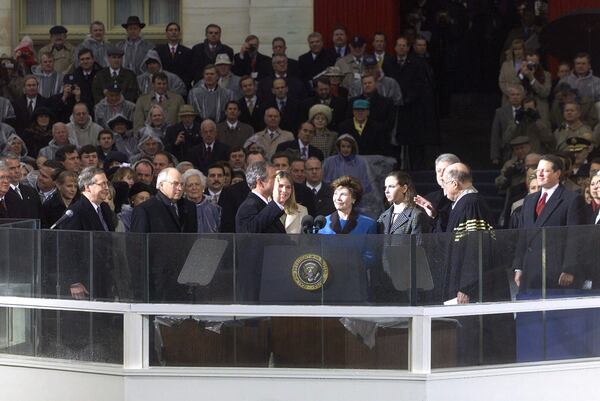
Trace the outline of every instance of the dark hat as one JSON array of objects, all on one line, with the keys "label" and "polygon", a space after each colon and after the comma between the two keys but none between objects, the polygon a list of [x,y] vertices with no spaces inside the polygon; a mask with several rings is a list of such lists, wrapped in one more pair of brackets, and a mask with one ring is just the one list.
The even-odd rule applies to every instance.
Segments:
[{"label": "dark hat", "polygon": [[579,152],[589,147],[592,143],[588,139],[581,137],[573,137],[568,139],[567,138],[566,144],[567,142],[567,151],[570,152]]},{"label": "dark hat", "polygon": [[362,47],[366,43],[364,38],[360,36],[355,36],[351,39],[350,44],[351,46],[355,48],[358,47]]},{"label": "dark hat", "polygon": [[113,45],[107,47],[107,56],[118,56],[122,57],[124,55],[124,51],[121,49],[115,46],[111,46]]},{"label": "dark hat", "polygon": [[78,82],[73,74],[68,74],[64,76],[63,80],[63,84],[75,84]]},{"label": "dark hat", "polygon": [[153,192],[153,188],[148,185],[144,183],[140,182],[135,182],[129,189],[128,197],[130,198],[142,192],[147,192],[150,194],[154,193]]},{"label": "dark hat", "polygon": [[50,109],[46,107],[39,107],[35,109],[32,115],[32,119],[35,120],[38,116],[42,115],[46,115],[50,117],[51,119],[54,118],[54,115]]},{"label": "dark hat", "polygon": [[370,55],[366,55],[363,59],[363,65],[366,66],[373,66],[378,64],[377,60],[374,56]]},{"label": "dark hat", "polygon": [[369,109],[369,101],[364,99],[355,99],[353,103],[353,109]]},{"label": "dark hat", "polygon": [[49,31],[50,35],[65,34],[69,31],[62,25],[56,25],[58,26],[53,26]]},{"label": "dark hat", "polygon": [[121,93],[122,89],[119,83],[115,80],[116,81],[111,81],[107,82],[104,88],[106,90],[110,92],[119,93]]},{"label": "dark hat", "polygon": [[127,129],[132,129],[133,125],[131,120],[129,120],[124,116],[121,114],[117,114],[115,117],[108,121],[108,125],[111,130],[114,130],[114,126],[119,123],[125,124],[127,127]]},{"label": "dark hat", "polygon": [[129,25],[137,25],[142,29],[146,26],[145,24],[141,22],[139,17],[137,16],[129,16],[126,23],[122,24],[121,26],[126,29]]},{"label": "dark hat", "polygon": [[518,136],[514,138],[510,141],[510,145],[513,146],[515,146],[530,143],[529,137],[521,135],[523,136]]},{"label": "dark hat", "polygon": [[126,163],[128,162],[128,158],[126,154],[122,152],[114,150],[110,151],[109,151],[104,160],[103,167],[106,172],[108,172],[110,164],[113,162]]}]

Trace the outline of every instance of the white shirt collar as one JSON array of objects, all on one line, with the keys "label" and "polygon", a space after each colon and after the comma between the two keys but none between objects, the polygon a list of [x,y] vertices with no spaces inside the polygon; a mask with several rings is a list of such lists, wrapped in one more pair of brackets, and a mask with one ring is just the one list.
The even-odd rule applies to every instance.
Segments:
[{"label": "white shirt collar", "polygon": [[313,189],[317,191],[315,192],[319,192],[322,186],[322,182],[320,182],[317,186],[313,186],[307,182],[306,181],[306,186],[312,191]]},{"label": "white shirt collar", "polygon": [[543,193],[547,193],[546,203],[549,200],[556,190],[558,188],[559,184],[556,184],[556,185],[549,189],[546,189],[542,188],[542,191],[540,197],[540,199],[542,195],[543,197]]},{"label": "white shirt collar", "polygon": [[252,193],[253,193],[257,196],[267,204],[269,203],[269,201],[259,193],[257,192],[259,191],[253,190],[252,189]]},{"label": "white shirt collar", "polygon": [[235,123],[231,123],[228,121],[226,121],[229,128],[229,129],[233,130],[237,128],[238,122],[237,120]]},{"label": "white shirt collar", "polygon": [[110,68],[110,73],[111,77],[115,72],[118,75],[120,71],[120,69],[113,69],[112,67],[108,67]]}]

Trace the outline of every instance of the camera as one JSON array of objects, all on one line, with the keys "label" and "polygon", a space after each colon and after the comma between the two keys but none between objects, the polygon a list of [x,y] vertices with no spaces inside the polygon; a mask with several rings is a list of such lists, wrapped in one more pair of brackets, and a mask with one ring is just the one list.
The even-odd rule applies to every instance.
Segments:
[{"label": "camera", "polygon": [[519,160],[518,159],[515,163],[507,168],[504,173],[505,177],[510,178],[514,176],[519,175],[525,174],[525,166],[523,161]]},{"label": "camera", "polygon": [[527,65],[527,69],[530,71],[535,71],[536,67],[537,67],[536,63],[530,62],[528,62]]}]

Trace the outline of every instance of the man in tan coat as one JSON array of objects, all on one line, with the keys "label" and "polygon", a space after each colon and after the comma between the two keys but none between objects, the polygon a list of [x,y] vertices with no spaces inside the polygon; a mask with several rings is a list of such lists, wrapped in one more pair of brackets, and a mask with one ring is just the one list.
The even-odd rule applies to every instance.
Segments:
[{"label": "man in tan coat", "polygon": [[153,75],[152,80],[153,90],[146,94],[140,96],[136,103],[134,118],[134,133],[144,126],[150,108],[155,104],[160,105],[165,111],[167,125],[178,123],[178,112],[180,107],[185,103],[181,95],[174,92],[168,91],[168,77],[163,72],[159,72]]},{"label": "man in tan coat", "polygon": [[57,72],[65,74],[72,72],[74,68],[73,64],[74,54],[74,46],[66,41],[68,30],[63,26],[53,26],[50,30],[50,43],[40,49],[39,54],[44,54],[46,53],[54,55],[54,68]]},{"label": "man in tan coat", "polygon": [[264,120],[266,125],[265,130],[257,132],[244,143],[244,147],[248,148],[255,144],[261,147],[265,152],[265,158],[270,159],[273,154],[275,154],[278,145],[282,143],[294,140],[294,136],[291,132],[282,130],[279,125],[281,120],[279,109],[272,107],[265,110]]}]

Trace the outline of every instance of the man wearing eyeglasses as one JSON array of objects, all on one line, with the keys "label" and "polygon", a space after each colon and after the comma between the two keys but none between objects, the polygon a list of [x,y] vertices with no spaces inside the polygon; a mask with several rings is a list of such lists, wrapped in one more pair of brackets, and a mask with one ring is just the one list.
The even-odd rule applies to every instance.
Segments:
[{"label": "man wearing eyeglasses", "polygon": [[[167,167],[158,174],[156,183],[157,193],[151,198],[137,206],[133,210],[130,232],[149,233],[197,233],[196,205],[183,197],[183,182],[181,174],[175,168]],[[150,283],[150,298],[152,302],[171,301],[176,301],[184,299],[187,293],[187,287],[177,284],[177,278],[180,268],[184,264],[187,253],[185,249],[176,249],[179,242],[175,236],[149,236],[149,257],[151,278]]]}]

